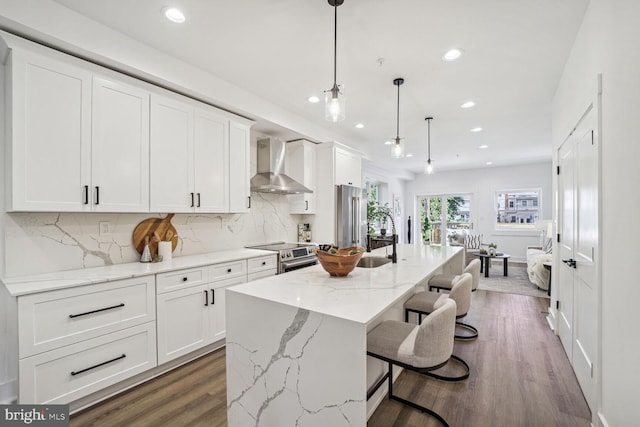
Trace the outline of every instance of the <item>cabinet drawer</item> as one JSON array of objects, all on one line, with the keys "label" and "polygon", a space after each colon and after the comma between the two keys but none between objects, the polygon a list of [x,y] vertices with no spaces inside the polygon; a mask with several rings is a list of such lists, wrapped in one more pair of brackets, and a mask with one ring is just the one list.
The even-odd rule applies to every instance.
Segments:
[{"label": "cabinet drawer", "polygon": [[19,361],[19,404],[65,404],[87,395],[156,366],[156,340],[155,321],[143,324],[48,352],[39,354]]},{"label": "cabinet drawer", "polygon": [[250,274],[266,270],[277,269],[277,255],[269,255],[261,257],[248,259],[248,273]]},{"label": "cabinet drawer", "polygon": [[133,326],[155,320],[155,276],[145,276],[137,278],[109,282],[23,296],[18,298],[19,319],[19,357],[22,358]]},{"label": "cabinet drawer", "polygon": [[235,261],[226,263],[211,265],[209,268],[209,280],[214,281],[226,279],[243,276],[247,274],[247,264],[246,260]]},{"label": "cabinet drawer", "polygon": [[207,267],[202,267],[198,268],[188,269],[157,274],[156,278],[157,284],[157,292],[158,294],[188,287],[199,285],[207,282],[208,280],[207,275],[208,271]]}]

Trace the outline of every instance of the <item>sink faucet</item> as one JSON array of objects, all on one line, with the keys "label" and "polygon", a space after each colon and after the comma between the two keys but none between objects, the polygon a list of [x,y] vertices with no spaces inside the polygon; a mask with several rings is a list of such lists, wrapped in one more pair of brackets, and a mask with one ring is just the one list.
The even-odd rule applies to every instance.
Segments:
[{"label": "sink faucet", "polygon": [[387,258],[391,259],[393,263],[397,263],[397,256],[396,243],[397,237],[395,223],[392,215],[389,208],[385,206],[386,207],[379,207],[377,213],[384,215],[390,219],[392,226],[392,254],[387,256]]}]

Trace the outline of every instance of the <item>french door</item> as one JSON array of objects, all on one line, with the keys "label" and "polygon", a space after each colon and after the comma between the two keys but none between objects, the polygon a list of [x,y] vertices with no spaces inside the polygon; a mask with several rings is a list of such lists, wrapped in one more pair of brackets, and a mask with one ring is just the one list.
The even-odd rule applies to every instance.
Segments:
[{"label": "french door", "polygon": [[470,221],[471,196],[467,194],[460,195],[442,195],[418,196],[418,217],[420,218],[419,227],[416,231],[419,236],[417,240],[433,245],[446,245],[455,240],[455,236],[464,234],[464,230],[468,230],[473,227]]}]

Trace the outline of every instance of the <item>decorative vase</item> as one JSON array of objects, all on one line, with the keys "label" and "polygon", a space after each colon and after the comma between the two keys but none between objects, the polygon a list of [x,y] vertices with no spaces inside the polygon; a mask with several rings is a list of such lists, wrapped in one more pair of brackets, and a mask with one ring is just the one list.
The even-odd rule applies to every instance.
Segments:
[{"label": "decorative vase", "polygon": [[381,236],[385,237],[384,236],[386,235],[386,231],[388,231],[384,228],[381,228],[380,231]]},{"label": "decorative vase", "polygon": [[496,248],[491,247],[488,252],[490,256],[495,256],[496,254]]}]

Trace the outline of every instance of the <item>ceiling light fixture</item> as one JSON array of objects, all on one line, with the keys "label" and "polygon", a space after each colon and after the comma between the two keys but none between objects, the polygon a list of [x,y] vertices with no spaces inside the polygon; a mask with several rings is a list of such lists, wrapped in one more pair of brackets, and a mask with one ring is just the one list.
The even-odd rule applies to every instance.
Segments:
[{"label": "ceiling light fixture", "polygon": [[318,96],[312,95],[306,100],[311,103],[318,103],[320,99],[319,98]]},{"label": "ceiling light fixture", "polygon": [[426,117],[425,120],[427,121],[428,125],[428,158],[426,162],[425,163],[425,173],[430,175],[434,171],[431,158],[430,155],[430,124],[432,119],[433,121],[433,117]]},{"label": "ceiling light fixture", "polygon": [[328,0],[329,4],[334,7],[334,78],[333,87],[330,89],[325,91],[325,119],[332,122],[337,122],[345,119],[345,97],[341,89],[337,83],[337,13],[337,7],[343,4],[344,0]]},{"label": "ceiling light fixture", "polygon": [[485,149],[488,148],[488,145],[484,144],[482,145],[481,145],[477,148],[481,149]]},{"label": "ceiling light fixture", "polygon": [[473,128],[469,131],[474,132],[479,132],[483,130],[483,128],[481,127],[477,127]]},{"label": "ceiling light fixture", "polygon": [[475,102],[471,101],[466,101],[468,102],[464,102],[461,106],[461,108],[465,108],[465,109],[474,107],[476,105]]},{"label": "ceiling light fixture", "polygon": [[394,158],[400,158],[404,157],[404,143],[401,139],[399,135],[399,121],[400,99],[400,87],[404,82],[404,78],[397,78],[392,81],[398,88],[397,93],[397,134],[393,144],[391,148],[391,156]]},{"label": "ceiling light fixture", "polygon": [[354,126],[359,129],[360,129],[364,128],[364,124],[360,123],[358,123]]},{"label": "ceiling light fixture", "polygon": [[384,144],[387,145],[392,145],[393,143],[393,141],[389,140],[387,142],[386,140]]},{"label": "ceiling light fixture", "polygon": [[493,164],[493,162],[489,161],[487,161],[486,164],[487,165],[489,166]]},{"label": "ceiling light fixture", "polygon": [[462,50],[457,48],[454,48],[449,50],[442,56],[442,60],[448,62],[450,62],[458,59],[462,56],[463,52]]},{"label": "ceiling light fixture", "polygon": [[174,7],[168,7],[163,10],[163,11],[166,18],[171,21],[175,23],[182,23],[186,20],[185,16],[182,11]]}]

